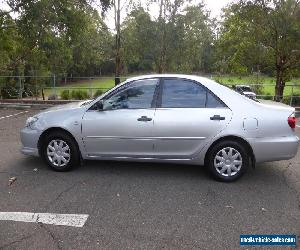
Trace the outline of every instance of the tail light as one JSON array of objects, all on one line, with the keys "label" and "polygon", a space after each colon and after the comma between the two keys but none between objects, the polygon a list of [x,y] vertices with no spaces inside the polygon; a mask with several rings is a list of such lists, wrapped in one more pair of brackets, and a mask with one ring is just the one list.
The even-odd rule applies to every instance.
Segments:
[{"label": "tail light", "polygon": [[289,126],[293,129],[295,129],[296,125],[296,118],[294,112],[292,115],[288,117],[288,122]]}]

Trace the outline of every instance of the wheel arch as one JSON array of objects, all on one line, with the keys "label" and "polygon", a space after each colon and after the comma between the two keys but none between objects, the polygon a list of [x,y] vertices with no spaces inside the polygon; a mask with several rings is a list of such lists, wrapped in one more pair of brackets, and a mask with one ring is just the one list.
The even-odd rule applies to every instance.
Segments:
[{"label": "wheel arch", "polygon": [[42,145],[46,136],[54,132],[61,132],[65,133],[72,138],[75,142],[81,157],[81,152],[77,141],[73,135],[72,133],[65,129],[60,127],[51,127],[43,131],[39,138],[37,146],[38,146],[38,151],[40,156],[41,154]]},{"label": "wheel arch", "polygon": [[212,143],[206,152],[205,155],[204,162],[206,166],[207,163],[209,154],[213,147],[220,142],[229,140],[238,142],[245,146],[245,148],[247,151],[249,153],[252,167],[255,167],[255,163],[256,161],[254,153],[252,148],[248,141],[241,137],[232,135],[228,135],[219,138]]}]

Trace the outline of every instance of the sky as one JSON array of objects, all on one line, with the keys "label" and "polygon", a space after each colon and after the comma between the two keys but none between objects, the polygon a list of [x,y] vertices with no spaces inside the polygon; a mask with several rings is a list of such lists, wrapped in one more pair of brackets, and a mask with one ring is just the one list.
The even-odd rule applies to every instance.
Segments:
[{"label": "sky", "polygon": [[209,10],[211,10],[211,14],[214,18],[215,17],[219,16],[223,7],[224,7],[232,1],[228,0],[204,0],[204,2]]}]

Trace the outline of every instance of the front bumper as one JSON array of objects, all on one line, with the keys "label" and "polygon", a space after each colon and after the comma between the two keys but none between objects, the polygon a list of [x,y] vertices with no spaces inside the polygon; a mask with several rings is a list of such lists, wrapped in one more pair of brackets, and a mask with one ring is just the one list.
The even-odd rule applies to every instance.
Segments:
[{"label": "front bumper", "polygon": [[254,138],[248,140],[253,150],[257,163],[273,161],[286,160],[293,158],[297,153],[300,142],[298,136],[289,136],[287,137],[283,137],[261,138]]},{"label": "front bumper", "polygon": [[21,153],[23,153],[25,155],[29,155],[38,157],[39,155],[38,149],[36,148],[22,147],[21,149]]},{"label": "front bumper", "polygon": [[35,130],[25,127],[20,132],[21,141],[23,146],[21,149],[21,152],[26,155],[39,156],[38,147],[38,141],[41,134],[41,132],[37,130]]}]

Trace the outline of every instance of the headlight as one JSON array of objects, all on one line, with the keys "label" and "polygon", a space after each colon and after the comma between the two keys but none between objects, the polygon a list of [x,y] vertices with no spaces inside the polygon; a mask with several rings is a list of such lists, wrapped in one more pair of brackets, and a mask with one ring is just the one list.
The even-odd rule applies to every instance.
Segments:
[{"label": "headlight", "polygon": [[25,124],[26,127],[35,128],[33,126],[36,122],[38,119],[37,117],[29,117],[26,121],[26,126]]}]

